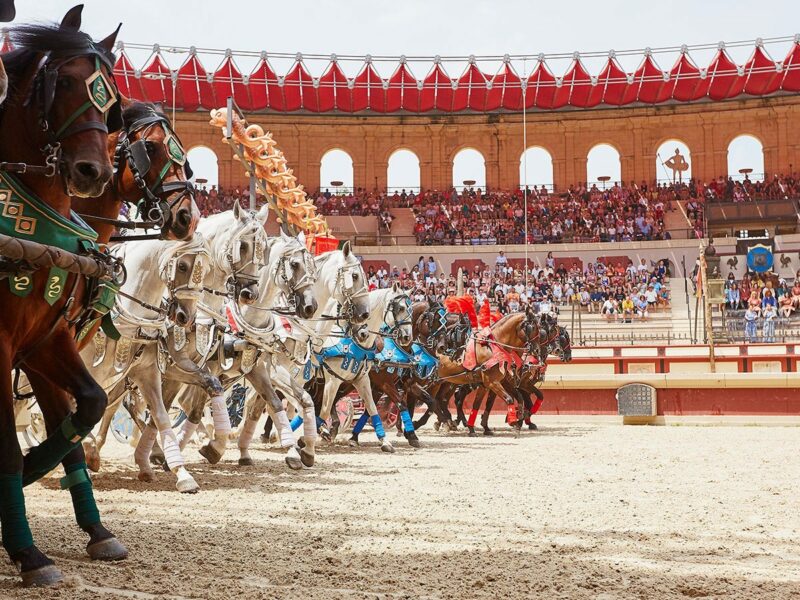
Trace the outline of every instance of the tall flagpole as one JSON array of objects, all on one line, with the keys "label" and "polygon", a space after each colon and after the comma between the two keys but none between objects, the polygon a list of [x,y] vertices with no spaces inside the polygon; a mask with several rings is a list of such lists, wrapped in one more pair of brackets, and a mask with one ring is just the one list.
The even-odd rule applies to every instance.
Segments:
[{"label": "tall flagpole", "polygon": [[524,228],[525,260],[525,267],[524,269],[525,275],[524,281],[526,297],[527,299],[529,274],[528,249],[528,192],[527,169],[527,129],[526,106],[527,77],[525,63],[523,60],[523,73],[526,78],[522,87],[523,111],[523,180],[524,188],[523,192],[524,200]]}]

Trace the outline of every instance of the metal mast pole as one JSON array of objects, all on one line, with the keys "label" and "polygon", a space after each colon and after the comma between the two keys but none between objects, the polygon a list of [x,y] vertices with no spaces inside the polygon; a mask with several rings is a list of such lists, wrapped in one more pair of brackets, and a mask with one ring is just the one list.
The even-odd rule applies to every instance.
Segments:
[{"label": "metal mast pole", "polygon": [[[527,130],[526,105],[527,77],[522,83],[523,115],[523,181],[524,187],[523,191],[524,201],[524,228],[525,260],[525,274],[524,281],[526,298],[527,298],[529,278],[528,245],[529,240],[528,235],[528,192],[527,169]],[[525,74],[526,70],[524,60],[523,63],[523,73]]]}]

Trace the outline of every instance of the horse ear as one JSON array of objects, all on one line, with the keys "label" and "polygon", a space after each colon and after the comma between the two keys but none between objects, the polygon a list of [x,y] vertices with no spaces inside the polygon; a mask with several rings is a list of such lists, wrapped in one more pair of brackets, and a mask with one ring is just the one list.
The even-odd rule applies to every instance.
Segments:
[{"label": "horse ear", "polygon": [[265,203],[257,213],[256,218],[263,224],[265,224],[268,218],[269,212],[269,206]]},{"label": "horse ear", "polygon": [[63,18],[60,24],[60,29],[65,30],[79,30],[81,26],[81,17],[84,4],[79,4],[69,10]]},{"label": "horse ear", "polygon": [[105,38],[96,44],[105,49],[109,52],[113,52],[114,47],[119,32],[122,25],[122,23],[119,23],[118,27],[109,35]]},{"label": "horse ear", "polygon": [[237,220],[241,220],[242,218],[242,211],[238,198],[234,201],[233,210],[232,208],[234,216]]},{"label": "horse ear", "polygon": [[345,258],[349,257],[351,253],[350,241],[348,240],[343,244],[342,249],[343,254]]},{"label": "horse ear", "polygon": [[402,289],[399,283],[398,282],[394,282],[392,288],[392,289],[394,293],[398,293],[402,291]]}]

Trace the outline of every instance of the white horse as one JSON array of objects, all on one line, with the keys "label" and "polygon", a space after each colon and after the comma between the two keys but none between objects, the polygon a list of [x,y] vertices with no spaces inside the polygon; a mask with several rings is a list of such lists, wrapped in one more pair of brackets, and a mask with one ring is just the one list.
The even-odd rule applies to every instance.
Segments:
[{"label": "white horse", "polygon": [[[263,226],[269,213],[266,206],[256,213],[242,209],[237,200],[231,210],[202,219],[197,230],[206,238],[211,258],[211,270],[204,282],[203,306],[210,312],[200,312],[192,328],[185,332],[185,342],[174,344],[176,329],[171,329],[169,347],[172,368],[168,369],[163,378],[162,394],[169,409],[174,399],[179,399],[187,417],[177,435],[179,445],[182,451],[200,424],[206,404],[210,400],[214,422],[213,439],[198,451],[213,465],[222,458],[231,429],[230,420],[224,397],[224,390],[215,371],[207,363],[221,347],[227,321],[222,317],[227,302],[251,303],[259,296],[258,279],[267,259],[268,239]],[[205,395],[180,394],[186,383],[204,390]],[[151,430],[147,435],[149,439],[156,440]]]},{"label": "white horse", "polygon": [[[369,315],[369,301],[365,274],[358,259],[351,253],[349,241],[341,249],[325,253],[314,259],[319,275],[312,292],[318,303],[318,309],[309,320],[281,316],[279,334],[273,342],[276,351],[271,354],[271,375],[273,384],[294,406],[301,418],[297,423],[303,425],[302,447],[299,451],[299,462],[295,458],[298,452],[291,429],[286,427],[286,423],[275,421],[282,446],[288,447],[292,462],[286,461],[295,469],[298,464],[307,468],[313,466],[317,431],[313,398],[302,388],[312,369],[309,360],[316,345],[319,349],[337,322],[347,323],[356,327],[364,323]],[[240,464],[253,464],[248,450],[264,407],[263,397],[250,395],[247,401],[244,420],[239,435]]]},{"label": "white horse", "polygon": [[[211,268],[203,283],[203,302],[216,312],[222,313],[226,302],[234,293],[238,302],[250,302],[258,296],[257,283],[260,270],[264,266],[267,240],[264,225],[268,214],[266,206],[257,213],[242,209],[236,200],[233,209],[202,219],[197,229],[205,239],[209,251]],[[214,439],[198,451],[213,464],[221,460],[231,428],[222,385],[206,366],[206,361],[220,345],[227,322],[217,321],[204,313],[198,315],[191,327],[182,329],[169,327],[167,346],[170,356],[170,366],[163,375],[162,395],[169,404],[184,384],[196,385],[203,389],[212,406],[212,415],[214,419]],[[88,466],[95,471],[99,470],[100,463],[99,452],[105,442],[114,412],[108,410],[96,435],[84,443]],[[183,450],[191,434],[199,424],[206,404],[198,402],[188,414],[189,422],[178,435],[179,447]],[[123,380],[109,395],[109,406],[118,407],[131,384]],[[157,434],[153,420],[140,451],[144,453],[144,444],[154,445]],[[138,415],[132,410],[132,417],[139,423]]]},{"label": "white horse", "polygon": [[[112,249],[112,253],[122,257],[128,274],[127,280],[121,288],[111,313],[114,325],[121,336],[116,341],[99,332],[81,354],[92,375],[106,391],[126,381],[137,387],[144,397],[158,431],[168,468],[177,476],[176,488],[182,492],[196,492],[199,486],[187,471],[161,395],[162,375],[166,368],[167,319],[182,328],[192,324],[201,295],[204,279],[209,270],[209,257],[202,235],[197,234],[188,242],[175,242],[158,240],[129,242]],[[137,448],[135,459],[140,470],[139,480],[152,481],[153,475],[146,455]]]},{"label": "white horse", "polygon": [[[295,313],[304,316],[311,316],[317,311],[317,304],[312,290],[316,275],[315,264],[301,239],[282,234],[268,240],[265,252],[267,262],[260,272],[258,282],[258,298],[246,303],[230,302],[225,306],[225,314],[203,305],[201,311],[226,320],[231,324],[232,334],[226,336],[219,348],[218,360],[208,365],[211,371],[221,379],[225,388],[230,388],[238,379],[245,378],[262,398],[269,413],[278,423],[285,423],[287,431],[291,432],[283,404],[275,393],[270,376],[271,355],[274,350],[274,341],[280,333],[282,327],[271,310],[277,307],[280,299],[286,299],[293,303]],[[188,413],[197,415],[197,422],[202,411],[203,399],[195,388],[184,386],[175,397]],[[284,444],[290,451],[286,459],[291,468],[302,468],[292,437],[291,443]],[[178,437],[186,442],[198,425],[187,418]],[[245,429],[240,429],[239,436],[246,435]]]},{"label": "white horse", "polygon": [[401,345],[408,345],[412,339],[411,311],[410,300],[396,282],[391,288],[376,290],[369,293],[370,315],[359,337],[358,331],[339,331],[343,335],[356,334],[356,338],[331,336],[326,340],[320,353],[321,364],[324,375],[324,385],[319,419],[323,422],[328,419],[338,390],[343,381],[352,384],[363,401],[381,445],[381,449],[386,452],[395,452],[392,444],[385,436],[385,432],[373,398],[369,374],[376,353],[380,351],[378,338],[382,335],[390,335],[396,337]]}]

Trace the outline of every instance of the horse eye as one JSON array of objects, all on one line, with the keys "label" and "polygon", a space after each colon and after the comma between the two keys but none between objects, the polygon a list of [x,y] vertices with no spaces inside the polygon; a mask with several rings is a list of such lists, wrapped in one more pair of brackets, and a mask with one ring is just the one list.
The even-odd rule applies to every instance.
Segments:
[{"label": "horse eye", "polygon": [[178,265],[178,270],[182,272],[187,272],[188,270],[188,265],[184,262],[180,262]]},{"label": "horse eye", "polygon": [[359,278],[359,274],[354,272],[353,277],[354,280],[358,280]]},{"label": "horse eye", "polygon": [[56,84],[58,89],[67,90],[72,86],[72,79],[69,77],[58,77]]},{"label": "horse eye", "polygon": [[147,151],[148,155],[152,155],[156,153],[157,145],[153,142],[148,140],[146,141],[145,142],[145,147]]},{"label": "horse eye", "polygon": [[248,244],[244,242],[241,242],[240,245],[240,251],[245,252],[248,250]]},{"label": "horse eye", "polygon": [[293,270],[297,270],[298,269],[300,265],[299,261],[295,260],[294,260],[290,262],[291,267]]}]

